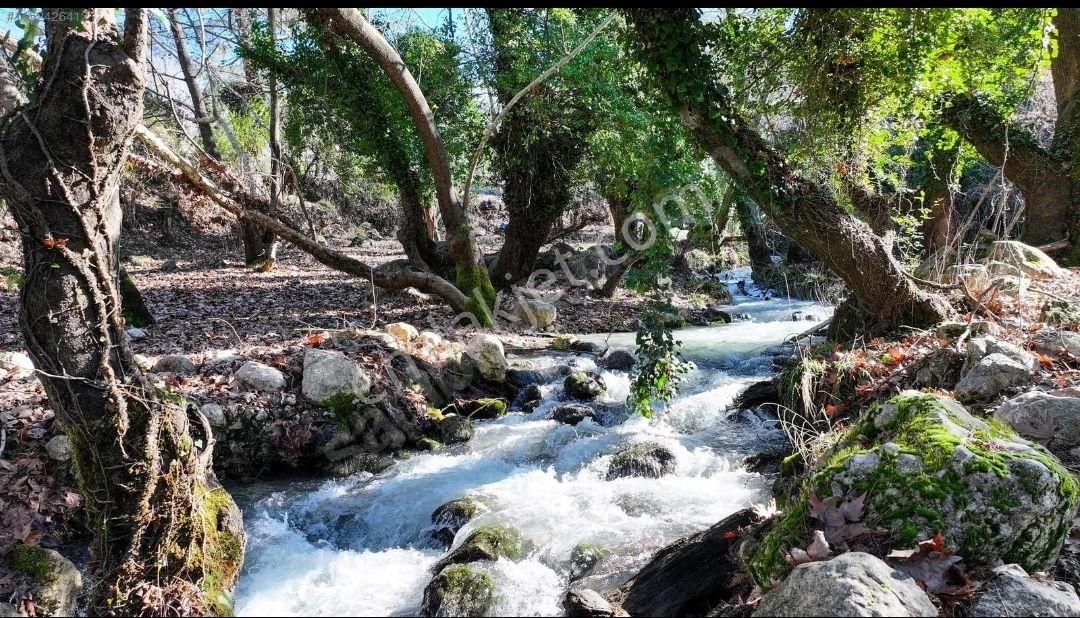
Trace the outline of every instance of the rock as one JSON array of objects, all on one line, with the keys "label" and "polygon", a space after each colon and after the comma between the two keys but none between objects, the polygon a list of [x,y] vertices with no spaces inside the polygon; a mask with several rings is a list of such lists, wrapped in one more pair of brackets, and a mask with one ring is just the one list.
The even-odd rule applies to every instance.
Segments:
[{"label": "rock", "polygon": [[1020,269],[1026,275],[1034,279],[1050,279],[1061,275],[1066,271],[1060,267],[1047,255],[1039,249],[1017,241],[997,241],[991,244],[984,262],[1001,262]]},{"label": "rock", "polygon": [[530,384],[520,391],[518,396],[518,400],[522,409],[527,412],[532,412],[542,402],[543,396],[542,391],[537,384]]},{"label": "rock", "polygon": [[62,434],[52,437],[46,444],[46,450],[50,459],[55,461],[64,462],[70,461],[73,453],[72,444],[67,435]]},{"label": "rock", "polygon": [[437,439],[444,444],[452,444],[465,442],[471,439],[473,435],[473,430],[472,423],[465,417],[454,415],[448,415],[436,424]]},{"label": "rock", "polygon": [[168,259],[163,262],[161,268],[162,272],[169,273],[176,272],[180,269],[175,259]]},{"label": "rock", "polygon": [[576,425],[586,419],[594,419],[595,413],[590,407],[573,404],[560,406],[554,409],[551,415],[552,419],[560,423],[571,425]]},{"label": "rock", "polygon": [[962,373],[966,373],[987,355],[994,354],[1002,354],[1016,361],[1030,370],[1034,370],[1038,360],[1032,354],[1009,342],[996,339],[992,337],[985,336],[972,339],[967,343],[965,364]]},{"label": "rock", "polygon": [[541,368],[519,367],[509,368],[506,373],[506,383],[513,388],[521,389],[531,385],[537,385],[546,384],[564,376],[568,375],[571,371],[570,367],[563,365],[552,365]]},{"label": "rock", "polygon": [[339,459],[336,465],[332,467],[332,471],[335,475],[346,477],[361,473],[377,474],[393,466],[396,461],[391,457],[374,453],[356,452],[342,459]]},{"label": "rock", "polygon": [[431,349],[437,348],[447,342],[439,334],[429,331],[421,331],[418,337],[418,340],[423,347]]},{"label": "rock", "polygon": [[594,372],[576,371],[570,374],[564,381],[564,390],[568,396],[582,400],[589,401],[596,399],[606,392],[606,385],[600,375]]},{"label": "rock", "polygon": [[1080,398],[1059,396],[1039,391],[1031,391],[1004,402],[993,415],[996,419],[1006,424],[1022,436],[1045,445],[1053,453],[1063,460],[1076,458],[1069,452],[1080,446]]},{"label": "rock", "polygon": [[384,327],[386,332],[397,340],[404,343],[410,342],[419,337],[419,331],[413,326],[404,322],[389,323]]},{"label": "rock", "polygon": [[484,379],[494,382],[501,382],[505,381],[508,364],[502,342],[497,336],[489,334],[478,334],[470,338],[465,352],[475,363],[480,374]]},{"label": "rock", "polygon": [[[805,488],[822,499],[863,497],[862,524],[890,531],[880,551],[912,548],[918,542],[941,532],[944,545],[971,567],[995,563],[1006,558],[1031,570],[1043,570],[1055,561],[1067,534],[1080,490],[1076,480],[1053,455],[999,424],[991,425],[971,415],[962,405],[946,397],[909,390],[873,407],[844,435],[831,453],[823,458]],[[809,539],[784,532],[800,525],[817,525],[791,507],[783,520],[759,543],[747,563],[759,586],[779,577],[788,569],[776,547],[806,547]]]},{"label": "rock", "polygon": [[0,367],[12,373],[13,375],[22,377],[32,374],[34,370],[34,364],[28,355],[20,352],[2,352],[0,355]]},{"label": "rock", "polygon": [[684,260],[687,267],[691,272],[698,273],[706,273],[715,267],[716,259],[714,255],[703,249],[693,249],[684,254]]},{"label": "rock", "polygon": [[733,320],[733,315],[728,311],[716,305],[706,307],[705,314],[706,321],[713,322],[731,323]]},{"label": "rock", "polygon": [[133,360],[140,369],[144,371],[151,371],[155,363],[149,359],[146,355],[140,354],[133,354]]},{"label": "rock", "polygon": [[248,389],[271,392],[281,390],[285,385],[285,378],[281,371],[255,361],[247,361],[235,372],[234,376],[241,385]]},{"label": "rock", "polygon": [[1033,375],[1031,370],[1015,359],[1000,353],[987,354],[977,364],[965,373],[953,390],[958,400],[965,401],[986,400],[994,397],[1006,389],[1028,383],[1032,380]]},{"label": "rock", "polygon": [[920,387],[929,388],[951,389],[959,381],[963,359],[951,346],[945,346],[937,349],[919,361],[920,364],[915,375],[915,384]]},{"label": "rock", "polygon": [[557,309],[555,305],[546,301],[538,299],[520,299],[514,309],[513,316],[523,323],[528,325],[537,330],[544,330],[554,325],[557,318]]},{"label": "rock", "polygon": [[1042,581],[1032,578],[1018,565],[1013,564],[996,569],[997,575],[982,585],[969,615],[977,617],[1014,616],[1080,616],[1080,601],[1074,588],[1067,583],[1052,581]]},{"label": "rock", "polygon": [[948,284],[963,283],[970,292],[977,295],[989,287],[993,279],[987,266],[982,264],[962,264],[948,267],[941,276],[936,278],[939,282]]},{"label": "rock", "polygon": [[494,561],[500,558],[517,559],[522,556],[522,540],[517,531],[503,525],[488,525],[476,529],[458,546],[437,562],[433,570],[437,572],[452,564],[466,564],[479,561]]},{"label": "rock", "polygon": [[1032,336],[1032,347],[1039,352],[1059,359],[1064,351],[1074,358],[1080,358],[1080,333],[1070,331],[1049,329],[1044,329]]},{"label": "rock", "polygon": [[573,351],[591,354],[598,357],[602,356],[608,351],[609,347],[606,343],[597,341],[592,341],[580,339],[575,339],[569,343],[569,349]]},{"label": "rock", "polygon": [[207,419],[212,428],[225,428],[228,424],[224,409],[220,405],[213,403],[207,403],[200,406],[200,411]]},{"label": "rock", "polygon": [[441,571],[427,586],[424,591],[420,614],[429,617],[447,617],[451,616],[472,617],[486,616],[495,600],[495,589],[493,580],[490,575],[464,565],[452,565]]},{"label": "rock", "polygon": [[606,475],[606,480],[610,481],[625,477],[636,477],[659,478],[675,471],[677,462],[674,453],[668,448],[656,443],[646,442],[632,445],[618,452],[611,460]]},{"label": "rock", "polygon": [[371,379],[361,367],[341,353],[314,348],[310,348],[305,351],[303,362],[302,393],[306,399],[319,405],[335,406],[356,401],[368,394],[371,386]]},{"label": "rock", "polygon": [[610,551],[595,543],[582,542],[575,545],[571,550],[569,567],[571,580],[577,580],[592,572],[599,563],[603,559],[610,555]]},{"label": "rock", "polygon": [[632,352],[624,348],[612,348],[597,363],[602,367],[609,370],[629,371],[636,362],[636,358]]},{"label": "rock", "polygon": [[370,406],[361,408],[353,407],[350,416],[350,422],[351,434],[367,452],[374,453],[397,450],[404,446],[410,437],[406,432],[416,433],[415,438],[419,439],[419,434],[412,429],[405,418],[393,418],[397,415],[393,409]]},{"label": "rock", "polygon": [[56,616],[76,616],[77,598],[82,590],[83,583],[81,574],[74,564],[54,550],[24,544],[17,546],[8,553],[6,560],[11,570],[30,577],[34,587],[32,591],[34,601],[37,607],[37,615]]},{"label": "rock", "polygon": [[732,406],[733,409],[748,409],[771,403],[779,403],[779,394],[776,382],[770,379],[757,382],[750,385],[737,396]]},{"label": "rock", "polygon": [[609,603],[600,593],[590,589],[570,589],[564,598],[563,605],[566,616],[573,618],[600,618],[630,616],[625,612]]},{"label": "rock", "polygon": [[764,596],[753,614],[754,618],[772,616],[914,616],[937,617],[938,611],[912,577],[894,569],[875,556],[860,552],[847,552],[827,561],[806,563],[797,567],[786,580]]},{"label": "rock", "polygon": [[428,533],[435,542],[444,547],[451,546],[458,531],[466,524],[477,516],[480,511],[480,505],[474,499],[466,498],[448,502],[438,507],[431,515],[431,526]]},{"label": "rock", "polygon": [[508,405],[506,400],[502,398],[479,398],[472,400],[459,401],[454,404],[455,413],[471,420],[491,420],[503,417],[507,412]]},{"label": "rock", "polygon": [[941,337],[952,339],[958,337],[970,328],[971,334],[975,336],[982,335],[989,335],[993,329],[993,324],[986,320],[972,320],[970,325],[964,321],[946,321],[939,324],[936,328],[936,334]]},{"label": "rock", "polygon": [[659,551],[642,569],[620,588],[623,609],[635,616],[663,616],[706,615],[710,609],[731,599],[733,590],[726,585],[742,569],[734,556],[743,538],[741,531],[760,522],[763,518],[750,509],[744,509],[728,516],[704,531],[682,538]]},{"label": "rock", "polygon": [[125,332],[126,337],[131,341],[138,341],[144,339],[148,337],[147,331],[141,328],[132,327],[126,329]]},{"label": "rock", "polygon": [[178,373],[188,375],[194,375],[198,373],[196,365],[190,360],[184,356],[180,355],[168,355],[160,358],[152,367],[152,371],[156,373]]}]

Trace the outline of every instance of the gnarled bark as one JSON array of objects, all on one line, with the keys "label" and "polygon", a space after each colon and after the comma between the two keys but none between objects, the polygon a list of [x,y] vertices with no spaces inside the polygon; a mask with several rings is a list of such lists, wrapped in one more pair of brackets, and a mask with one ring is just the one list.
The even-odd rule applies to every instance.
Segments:
[{"label": "gnarled bark", "polygon": [[49,9],[46,14],[47,55],[34,104],[10,118],[0,132],[0,190],[24,233],[22,239],[25,280],[20,299],[20,325],[52,407],[69,435],[93,537],[91,571],[97,582],[91,602],[91,613],[101,615],[166,615],[222,613],[230,611],[229,595],[242,561],[244,540],[239,509],[216,481],[210,463],[213,439],[205,418],[164,397],[140,373],[125,343],[115,257],[121,214],[116,194],[129,143],[141,118],[145,68],[146,12],[128,8],[123,36],[117,34],[110,9]]},{"label": "gnarled bark", "polygon": [[751,274],[753,281],[760,285],[769,285],[770,271],[773,265],[771,254],[760,218],[760,214],[753,202],[740,191],[736,191],[733,197],[735,211],[748,246],[748,251],[751,267]]},{"label": "gnarled bark", "polygon": [[843,210],[828,191],[803,177],[739,115],[728,99],[726,89],[715,80],[702,38],[699,13],[691,9],[668,10],[632,9],[626,11],[635,32],[636,52],[680,112],[680,117],[696,140],[790,238],[815,254],[846,282],[852,294],[873,318],[867,325],[874,330],[891,328],[901,324],[924,326],[939,322],[952,311],[941,297],[918,289],[891,254],[890,248],[867,224]]}]

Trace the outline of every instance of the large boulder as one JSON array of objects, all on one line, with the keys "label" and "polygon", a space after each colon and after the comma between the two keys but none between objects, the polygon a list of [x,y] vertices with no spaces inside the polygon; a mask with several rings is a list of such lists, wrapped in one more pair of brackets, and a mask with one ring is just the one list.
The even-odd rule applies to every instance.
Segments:
[{"label": "large boulder", "polygon": [[545,330],[554,325],[557,318],[557,309],[555,305],[546,301],[538,299],[522,299],[515,305],[513,315],[522,324],[527,325],[537,330]]},{"label": "large boulder", "polygon": [[26,544],[17,546],[9,552],[6,558],[8,567],[14,572],[29,577],[38,615],[53,616],[76,616],[77,598],[82,590],[83,583],[81,574],[74,564],[54,550]]},{"label": "large boulder", "polygon": [[458,546],[436,563],[434,571],[438,572],[447,566],[453,564],[466,564],[479,561],[494,561],[500,558],[519,559],[522,554],[522,540],[517,530],[501,525],[488,525],[476,529]]},{"label": "large boulder", "polygon": [[505,381],[508,364],[502,342],[497,336],[489,334],[476,334],[469,340],[466,350],[466,355],[474,362],[479,373],[484,379],[494,382],[501,382]]},{"label": "large boulder", "polygon": [[1043,581],[1032,578],[1018,565],[1013,564],[997,569],[997,574],[980,588],[978,595],[969,615],[976,617],[1019,616],[1080,616],[1080,601],[1074,588],[1067,583],[1051,581]]},{"label": "large boulder", "polygon": [[235,372],[234,377],[246,389],[270,392],[282,390],[287,382],[282,372],[276,369],[255,361],[247,361]]},{"label": "large boulder", "polygon": [[567,395],[574,398],[586,401],[590,401],[596,399],[605,393],[607,389],[603,379],[597,372],[575,371],[566,377],[564,381],[564,389]]},{"label": "large boulder", "polygon": [[806,563],[797,567],[786,580],[764,595],[754,613],[753,617],[788,616],[815,616],[828,617],[851,616],[938,616],[938,611],[926,594],[911,577],[893,568],[880,559],[870,554],[859,552],[848,552],[827,561]]},{"label": "large boulder", "polygon": [[985,259],[986,264],[998,262],[1012,266],[1020,270],[1024,274],[1034,279],[1050,279],[1061,275],[1065,271],[1060,267],[1047,255],[1039,249],[1017,241],[1002,240],[992,243]]},{"label": "large boulder", "polygon": [[448,502],[438,507],[431,515],[431,526],[429,532],[432,539],[437,543],[445,547],[452,545],[454,538],[460,529],[479,514],[481,508],[478,502],[469,498],[465,498]]},{"label": "large boulder", "polygon": [[430,617],[478,617],[487,615],[495,600],[495,588],[493,578],[486,573],[464,565],[451,565],[441,571],[425,588],[422,601],[420,615]]},{"label": "large boulder", "polygon": [[567,375],[572,371],[568,365],[550,365],[545,367],[536,368],[529,366],[520,366],[510,367],[506,373],[506,383],[516,389],[522,389],[531,385],[540,385],[549,383]]},{"label": "large boulder", "polygon": [[623,609],[635,616],[658,616],[707,615],[710,609],[731,600],[733,590],[727,587],[728,580],[742,570],[734,556],[735,550],[741,541],[743,530],[760,522],[762,518],[749,509],[744,509],[729,516],[705,530],[679,540],[658,552],[649,563],[619,589]]},{"label": "large boulder", "polygon": [[1080,446],[1080,397],[1061,396],[1039,391],[1030,391],[1003,403],[995,412],[994,417],[1008,425],[1020,435],[1043,444],[1053,453],[1061,459],[1075,460],[1079,458],[1071,452]]},{"label": "large boulder", "polygon": [[[1076,479],[1045,449],[1022,438],[1004,426],[987,423],[975,417],[956,401],[936,395],[907,391],[873,408],[850,428],[832,453],[823,459],[808,482],[807,490],[821,499],[854,500],[861,502],[860,523],[871,529],[883,528],[888,531],[881,550],[910,548],[940,532],[944,545],[971,566],[1010,561],[1038,571],[1046,568],[1055,560],[1067,535],[1080,490]],[[793,530],[814,525],[806,508],[789,508],[782,521],[757,544],[747,564],[757,583],[764,585],[787,571],[783,552],[795,547],[806,547],[811,539]],[[843,521],[826,526],[825,534],[842,536],[847,528]]]},{"label": "large boulder", "polygon": [[369,376],[361,367],[341,353],[313,348],[305,350],[303,361],[302,392],[305,398],[314,403],[321,405],[338,405],[352,403],[368,394],[372,382]]},{"label": "large boulder", "polygon": [[615,454],[610,461],[606,476],[608,481],[626,477],[660,478],[675,471],[677,462],[675,454],[665,446],[655,443],[645,442],[632,445]]}]

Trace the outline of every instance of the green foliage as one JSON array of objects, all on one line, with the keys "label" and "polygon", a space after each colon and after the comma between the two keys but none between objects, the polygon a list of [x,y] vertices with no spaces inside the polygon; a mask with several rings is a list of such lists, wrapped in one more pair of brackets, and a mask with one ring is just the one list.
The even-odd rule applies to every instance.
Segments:
[{"label": "green foliage", "polygon": [[669,324],[678,319],[678,313],[669,301],[653,298],[642,319],[642,324],[636,336],[636,351],[637,359],[626,403],[631,410],[651,419],[655,404],[667,405],[677,394],[679,384],[690,366],[681,360],[678,350],[680,343],[673,336]]}]

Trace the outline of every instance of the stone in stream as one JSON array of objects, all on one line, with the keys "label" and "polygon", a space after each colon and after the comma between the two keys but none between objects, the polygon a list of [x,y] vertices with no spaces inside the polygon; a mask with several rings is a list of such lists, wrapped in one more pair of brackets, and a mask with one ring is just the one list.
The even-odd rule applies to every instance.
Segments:
[{"label": "stone in stream", "polygon": [[487,615],[495,600],[495,588],[493,579],[486,573],[464,565],[452,565],[440,571],[425,588],[420,612],[422,616],[433,617],[444,617],[457,616],[478,617]]},{"label": "stone in stream", "polygon": [[470,338],[466,350],[466,355],[473,360],[480,375],[488,381],[501,383],[505,380],[508,364],[502,342],[497,336],[489,334],[478,334]]},{"label": "stone in stream", "polygon": [[575,426],[586,419],[593,419],[596,413],[590,408],[586,406],[573,404],[559,406],[552,411],[551,418],[557,422],[564,424]]},{"label": "stone in stream", "polygon": [[531,412],[536,409],[542,401],[543,395],[540,387],[536,384],[530,384],[521,390],[517,399],[520,403],[520,407],[526,412]]},{"label": "stone in stream", "polygon": [[573,351],[591,354],[599,357],[604,355],[608,351],[609,347],[606,343],[602,342],[591,341],[580,339],[576,339],[570,342],[569,349]]},{"label": "stone in stream", "polygon": [[592,572],[603,559],[610,555],[609,551],[597,543],[581,542],[574,546],[571,551],[569,568],[571,580],[577,580]]},{"label": "stone in stream", "polygon": [[827,561],[805,563],[798,566],[786,580],[764,595],[753,614],[754,618],[778,616],[813,616],[830,617],[853,616],[912,616],[935,617],[938,611],[926,594],[911,577],[895,569],[873,555],[860,552],[847,552]]},{"label": "stone in stream", "polygon": [[564,598],[563,605],[566,615],[571,618],[601,618],[630,616],[625,611],[611,604],[599,593],[590,589],[570,589]]},{"label": "stone in stream", "polygon": [[635,575],[619,589],[617,596],[621,598],[621,607],[634,616],[662,616],[705,615],[713,608],[731,599],[732,590],[727,587],[729,580],[742,570],[732,551],[741,543],[742,531],[760,522],[762,517],[750,509],[744,509],[728,516],[704,531],[683,538],[662,549]]},{"label": "stone in stream", "polygon": [[513,388],[522,389],[533,385],[537,386],[551,382],[572,372],[568,365],[552,365],[540,368],[524,367],[519,366],[509,368],[506,373],[506,383]]},{"label": "stone in stream", "polygon": [[448,502],[440,506],[432,513],[429,534],[436,543],[444,547],[449,547],[460,529],[480,513],[480,504],[469,497]]},{"label": "stone in stream", "polygon": [[575,371],[570,374],[564,381],[564,389],[567,395],[574,398],[582,400],[589,401],[596,399],[605,393],[607,389],[603,379],[597,372]]},{"label": "stone in stream", "polygon": [[1038,580],[1031,577],[1018,565],[1012,564],[996,569],[997,574],[979,589],[978,595],[969,615],[975,617],[1018,616],[1080,616],[1080,601],[1074,588],[1069,583]]},{"label": "stone in stream", "polygon": [[494,561],[500,558],[516,559],[521,557],[522,551],[522,541],[518,531],[503,525],[488,525],[476,529],[457,547],[436,563],[433,571],[438,572],[447,566],[453,564],[466,564],[479,561]]},{"label": "stone in stream", "polygon": [[772,403],[779,403],[779,394],[776,382],[770,379],[753,383],[741,392],[735,399],[732,408],[737,409],[747,409],[756,408],[762,405]]},{"label": "stone in stream", "polygon": [[437,421],[435,426],[436,436],[439,441],[447,445],[465,442],[471,439],[474,431],[471,421],[463,416],[453,415],[448,415],[441,420]]},{"label": "stone in stream", "polygon": [[454,403],[453,408],[455,413],[465,417],[471,420],[491,420],[503,417],[507,412],[507,401],[502,398],[480,398],[471,400],[460,400]]},{"label": "stone in stream", "polygon": [[675,471],[677,462],[674,453],[665,446],[650,442],[644,442],[629,446],[616,454],[611,460],[606,475],[606,480],[611,481],[619,478],[632,477],[659,478]]},{"label": "stone in stream", "polygon": [[609,370],[629,371],[636,362],[636,358],[632,352],[624,348],[611,348],[604,356],[599,359],[598,364],[602,367]]}]

